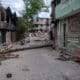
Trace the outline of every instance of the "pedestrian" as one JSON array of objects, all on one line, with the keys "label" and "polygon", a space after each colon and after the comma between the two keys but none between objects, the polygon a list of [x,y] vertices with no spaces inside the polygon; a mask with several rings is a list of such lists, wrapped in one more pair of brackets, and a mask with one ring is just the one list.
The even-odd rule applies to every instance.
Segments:
[{"label": "pedestrian", "polygon": [[49,32],[50,36],[50,40],[53,40],[53,32],[51,31]]}]

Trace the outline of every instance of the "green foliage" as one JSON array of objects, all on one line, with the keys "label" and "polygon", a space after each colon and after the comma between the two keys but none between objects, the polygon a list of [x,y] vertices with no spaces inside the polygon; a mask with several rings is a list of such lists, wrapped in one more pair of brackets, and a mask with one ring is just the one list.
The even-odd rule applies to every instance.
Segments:
[{"label": "green foliage", "polygon": [[26,10],[26,15],[30,16],[34,15],[38,13],[38,11],[40,11],[44,5],[43,2],[43,0],[25,0]]},{"label": "green foliage", "polygon": [[19,18],[18,20],[17,31],[17,39],[19,40],[24,38],[26,36],[24,36],[26,31],[29,31],[27,30],[33,27],[33,21],[34,15],[36,15],[41,11],[43,7],[46,7],[44,4],[43,0],[24,0],[25,6],[25,10],[23,16],[23,18]]},{"label": "green foliage", "polygon": [[33,20],[35,14],[36,16],[38,13],[38,11],[39,13],[44,6],[44,4],[43,0],[24,0],[25,6],[24,18],[25,18],[27,22],[27,26],[28,28],[32,28],[33,24]]},{"label": "green foliage", "polygon": [[24,38],[25,37],[25,33],[27,29],[26,25],[26,21],[22,18],[18,18],[17,29],[17,40],[20,40]]},{"label": "green foliage", "polygon": [[49,12],[49,7],[45,5],[42,10],[42,12]]}]

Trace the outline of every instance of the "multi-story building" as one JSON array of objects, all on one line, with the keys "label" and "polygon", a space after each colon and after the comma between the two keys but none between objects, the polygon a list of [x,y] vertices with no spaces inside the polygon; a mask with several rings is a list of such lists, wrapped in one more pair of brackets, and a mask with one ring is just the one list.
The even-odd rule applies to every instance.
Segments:
[{"label": "multi-story building", "polygon": [[12,42],[16,40],[16,19],[17,21],[16,13],[13,13],[12,15],[10,8],[9,7],[6,9],[1,6],[0,7],[0,43],[8,43]]},{"label": "multi-story building", "polygon": [[80,0],[53,0],[56,1],[54,2],[59,1],[59,4],[56,5],[55,10],[55,19],[58,20],[56,27],[57,27],[57,44],[55,44],[59,47],[66,47],[68,51],[69,50],[72,54],[73,53],[78,50],[79,50],[80,46]]},{"label": "multi-story building", "polygon": [[46,32],[50,30],[50,19],[48,18],[37,18],[33,20],[33,30],[35,31],[39,31]]},{"label": "multi-story building", "polygon": [[50,34],[50,38],[53,42],[53,47],[55,50],[57,43],[56,45],[57,41],[57,26],[58,18],[57,20],[55,14],[55,10],[56,6],[60,3],[60,0],[52,0],[51,3],[51,21]]}]

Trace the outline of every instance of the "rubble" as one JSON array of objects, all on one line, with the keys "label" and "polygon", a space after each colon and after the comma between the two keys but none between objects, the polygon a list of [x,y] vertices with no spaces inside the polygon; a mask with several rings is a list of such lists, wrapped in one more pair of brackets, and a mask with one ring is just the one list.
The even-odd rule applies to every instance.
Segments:
[{"label": "rubble", "polygon": [[74,60],[75,61],[80,62],[80,51],[76,51],[73,56]]},{"label": "rubble", "polygon": [[13,58],[18,58],[20,56],[18,54],[6,53],[2,53],[4,54],[0,54],[0,61]]},{"label": "rubble", "polygon": [[11,44],[4,46],[1,47],[0,52],[0,61],[8,59],[15,58],[19,57],[19,55],[16,55],[9,52],[11,49],[12,47],[13,49],[13,45]]},{"label": "rubble", "polygon": [[[14,58],[16,58],[20,56],[18,55],[12,54],[12,52],[23,51],[23,50],[34,49],[38,48],[47,47],[52,45],[52,43],[50,43],[43,41],[38,42],[34,41],[33,41],[29,43],[25,43],[25,45],[21,45],[20,42],[12,44],[5,45],[3,46],[4,45],[0,46],[0,58],[1,62],[3,60]],[[33,43],[34,43],[34,44],[33,45]]]}]

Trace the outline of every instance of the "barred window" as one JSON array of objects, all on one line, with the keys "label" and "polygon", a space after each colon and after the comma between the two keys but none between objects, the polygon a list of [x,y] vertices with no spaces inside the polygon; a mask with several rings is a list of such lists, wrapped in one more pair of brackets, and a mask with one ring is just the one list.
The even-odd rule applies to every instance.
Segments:
[{"label": "barred window", "polygon": [[65,4],[71,0],[61,0],[61,3],[64,4]]}]

